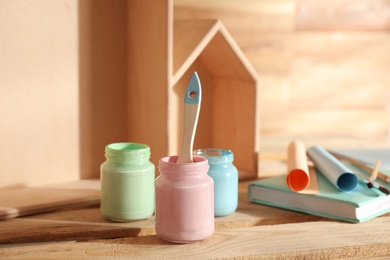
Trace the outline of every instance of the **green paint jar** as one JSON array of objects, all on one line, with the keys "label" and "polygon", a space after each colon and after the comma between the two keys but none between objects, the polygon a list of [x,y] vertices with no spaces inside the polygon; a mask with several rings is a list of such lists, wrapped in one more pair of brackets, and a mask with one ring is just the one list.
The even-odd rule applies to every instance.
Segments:
[{"label": "green paint jar", "polygon": [[123,222],[135,220],[145,219],[149,217],[153,214],[155,205],[155,191],[154,186],[155,172],[155,168],[154,164],[150,162],[150,147],[144,144],[132,143],[114,143],[106,146],[105,151],[106,160],[101,166],[101,203],[100,207],[102,215],[109,220]]}]

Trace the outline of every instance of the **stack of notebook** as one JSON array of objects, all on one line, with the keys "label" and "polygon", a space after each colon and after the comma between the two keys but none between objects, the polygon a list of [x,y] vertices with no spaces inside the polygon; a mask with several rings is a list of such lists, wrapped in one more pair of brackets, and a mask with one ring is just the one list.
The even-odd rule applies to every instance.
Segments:
[{"label": "stack of notebook", "polygon": [[[302,167],[302,153],[297,149],[288,152],[289,157],[286,175],[277,176],[250,183],[248,187],[248,199],[253,202],[330,218],[351,222],[363,222],[386,213],[390,212],[390,197],[387,192],[390,188],[390,149],[374,150],[336,150],[330,151],[320,147],[311,147],[304,153],[305,160],[309,159],[308,168]],[[374,167],[377,159],[381,159],[381,167]],[[370,179],[375,169],[375,180]],[[310,167],[310,161],[314,162],[314,167]],[[299,147],[302,151],[302,146],[294,146]]]}]

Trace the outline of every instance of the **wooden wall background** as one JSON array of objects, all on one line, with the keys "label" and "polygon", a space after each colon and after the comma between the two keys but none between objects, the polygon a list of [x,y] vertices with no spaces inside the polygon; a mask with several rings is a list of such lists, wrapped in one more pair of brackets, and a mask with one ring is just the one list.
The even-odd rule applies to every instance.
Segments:
[{"label": "wooden wall background", "polygon": [[54,183],[94,177],[98,177],[100,164],[104,161],[104,146],[109,143],[127,140],[127,35],[127,2],[122,0],[26,0],[20,1],[0,0],[0,187]]},{"label": "wooden wall background", "polygon": [[[99,166],[104,160],[104,146],[108,143],[129,140],[127,94],[127,49],[128,43],[127,0],[26,0],[20,1],[0,0],[0,187],[28,184],[43,184],[99,176]],[[255,68],[261,78],[261,136],[279,138],[322,137],[352,137],[389,144],[390,100],[390,0],[350,0],[328,1],[290,0],[197,0],[174,0],[174,18],[216,18],[221,20]]]},{"label": "wooden wall background", "polygon": [[251,62],[260,76],[261,92],[261,136],[308,138],[309,137],[351,137],[389,144],[390,102],[390,0],[350,0],[328,1],[294,0],[244,0],[240,1],[208,0],[175,0],[175,18],[217,18],[221,20]]}]

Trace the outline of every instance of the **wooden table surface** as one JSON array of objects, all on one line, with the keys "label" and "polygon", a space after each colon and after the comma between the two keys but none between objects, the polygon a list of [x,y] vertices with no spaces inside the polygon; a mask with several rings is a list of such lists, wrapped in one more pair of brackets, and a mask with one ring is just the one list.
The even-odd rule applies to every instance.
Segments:
[{"label": "wooden table surface", "polygon": [[[154,216],[146,220],[124,223],[116,223],[105,220],[100,213],[98,206],[64,210],[55,212],[0,221],[0,259],[106,259],[121,258],[143,259],[147,258],[160,259],[213,259],[217,258],[250,259],[303,259],[343,259],[347,258],[362,259],[372,258],[377,259],[390,259],[390,214],[385,215],[363,223],[353,224],[251,203],[247,200],[247,182],[239,183],[239,203],[237,211],[232,215],[215,219],[215,232],[211,238],[203,241],[187,244],[174,244],[164,241],[157,237],[154,228]],[[286,142],[282,141],[278,145],[263,143],[259,164],[260,172],[263,177],[285,173],[285,156],[283,148]],[[99,181],[80,181],[79,187],[98,188]],[[362,147],[361,143],[353,143],[348,147]],[[339,142],[331,147],[338,147]]]}]

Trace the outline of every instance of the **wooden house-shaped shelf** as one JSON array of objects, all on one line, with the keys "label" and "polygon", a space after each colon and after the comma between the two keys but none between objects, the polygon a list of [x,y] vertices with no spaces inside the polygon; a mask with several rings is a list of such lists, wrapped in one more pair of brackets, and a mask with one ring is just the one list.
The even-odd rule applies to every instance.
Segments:
[{"label": "wooden house-shaped shelf", "polygon": [[159,159],[165,156],[179,154],[182,136],[183,100],[186,86],[193,72],[197,70],[202,86],[202,101],[194,148],[214,148],[231,149],[235,157],[234,165],[239,169],[240,180],[257,177],[257,154],[259,147],[259,98],[257,74],[224,26],[219,20],[173,20],[172,3],[168,1],[159,3],[158,12],[150,12],[150,8],[157,9],[154,1],[131,1],[129,9],[129,115],[129,137],[131,141],[144,142],[151,146],[152,160],[157,166]]}]

